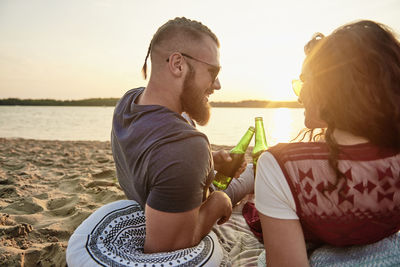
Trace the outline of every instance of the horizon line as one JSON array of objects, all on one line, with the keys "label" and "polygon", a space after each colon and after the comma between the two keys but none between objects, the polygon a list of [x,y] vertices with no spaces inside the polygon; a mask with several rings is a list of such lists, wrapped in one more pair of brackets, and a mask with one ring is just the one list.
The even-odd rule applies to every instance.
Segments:
[{"label": "horizon line", "polygon": [[[0,101],[14,100],[23,101],[49,101],[70,102],[78,101],[97,100],[118,100],[122,97],[94,97],[90,98],[72,99],[68,99],[62,100],[64,99],[46,98],[24,98],[12,97],[9,97],[5,98],[0,98]],[[260,100],[254,99],[244,99],[242,100],[235,100],[237,101],[231,100],[210,101],[210,103],[230,103],[251,102],[289,102],[289,103],[293,102],[297,102],[297,100],[272,100],[264,99]]]}]

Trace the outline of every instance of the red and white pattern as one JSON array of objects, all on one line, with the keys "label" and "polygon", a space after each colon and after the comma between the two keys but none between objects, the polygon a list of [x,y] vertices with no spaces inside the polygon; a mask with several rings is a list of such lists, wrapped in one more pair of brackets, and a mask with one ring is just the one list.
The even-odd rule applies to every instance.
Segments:
[{"label": "red and white pattern", "polygon": [[296,204],[296,210],[303,228],[306,240],[326,243],[339,246],[374,243],[400,230],[400,154],[388,149],[381,149],[371,144],[362,144],[350,146],[340,146],[339,163],[339,168],[345,177],[337,181],[336,175],[328,163],[329,151],[326,143],[293,143],[289,144],[279,144],[269,150],[274,156],[282,169],[290,188]]}]

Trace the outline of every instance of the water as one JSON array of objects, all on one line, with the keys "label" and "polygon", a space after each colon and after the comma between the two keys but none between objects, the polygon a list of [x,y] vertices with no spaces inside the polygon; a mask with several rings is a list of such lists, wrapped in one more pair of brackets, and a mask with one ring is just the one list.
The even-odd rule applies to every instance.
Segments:
[{"label": "water", "polygon": [[[54,140],[93,140],[106,141],[110,140],[111,123],[114,107],[67,107],[63,106],[59,107],[47,106],[0,106],[0,137],[17,137],[33,139]],[[207,125],[203,127],[199,125],[198,129],[203,132],[209,137],[210,143],[221,145],[235,145],[246,131],[250,125],[254,125],[254,117],[260,116],[264,118],[264,124],[266,132],[267,141],[269,145],[273,145],[279,142],[287,142],[294,138],[297,134],[304,126],[303,122],[304,120],[303,109],[292,109],[284,108],[274,109],[252,108],[213,108],[211,112],[211,119]]]},{"label": "water", "polygon": [[[299,109],[279,108],[275,109],[263,108],[213,108],[211,112],[211,118],[207,126],[203,127],[199,126],[198,129],[203,132],[209,137],[210,143],[221,145],[236,145],[237,143],[247,130],[249,126],[255,126],[254,117],[263,117],[265,131],[268,145],[274,145],[280,142],[288,142],[297,136],[298,132],[305,127],[304,124],[304,109]],[[254,139],[249,145],[253,145]]]}]

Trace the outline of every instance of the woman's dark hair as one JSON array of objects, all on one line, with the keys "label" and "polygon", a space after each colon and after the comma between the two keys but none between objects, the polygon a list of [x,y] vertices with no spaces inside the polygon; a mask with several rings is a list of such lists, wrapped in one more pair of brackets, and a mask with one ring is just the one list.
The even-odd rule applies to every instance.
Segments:
[{"label": "woman's dark hair", "polygon": [[393,149],[400,152],[400,44],[393,33],[387,26],[372,21],[365,20],[342,26],[326,37],[321,34],[314,35],[311,41],[305,46],[306,58],[303,66],[311,73],[312,85],[310,89],[313,97],[319,106],[320,118],[328,124],[324,136],[330,150],[330,157],[329,162],[338,177],[337,185],[340,178],[344,176],[338,169],[338,158],[340,151],[337,143],[332,134],[335,129],[344,130],[354,135],[363,137],[379,147]]}]

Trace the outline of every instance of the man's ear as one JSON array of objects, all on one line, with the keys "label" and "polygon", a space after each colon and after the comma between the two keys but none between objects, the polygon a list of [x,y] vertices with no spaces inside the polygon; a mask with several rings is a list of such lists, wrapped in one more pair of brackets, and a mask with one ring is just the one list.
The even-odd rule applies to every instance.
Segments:
[{"label": "man's ear", "polygon": [[182,55],[180,53],[176,52],[172,54],[171,54],[168,60],[168,65],[169,69],[173,76],[177,77],[181,77],[183,74],[184,66],[184,59]]}]

